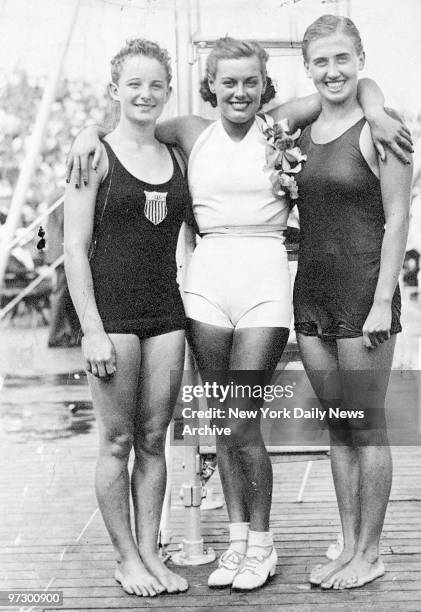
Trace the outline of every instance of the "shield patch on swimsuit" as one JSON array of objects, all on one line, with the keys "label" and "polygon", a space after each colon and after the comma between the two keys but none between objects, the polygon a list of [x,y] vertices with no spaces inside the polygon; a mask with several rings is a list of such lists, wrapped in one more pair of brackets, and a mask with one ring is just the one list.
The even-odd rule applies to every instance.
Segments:
[{"label": "shield patch on swimsuit", "polygon": [[146,217],[149,221],[155,225],[160,224],[164,220],[167,215],[167,203],[166,205],[167,192],[152,192],[144,191],[145,197],[144,213]]}]

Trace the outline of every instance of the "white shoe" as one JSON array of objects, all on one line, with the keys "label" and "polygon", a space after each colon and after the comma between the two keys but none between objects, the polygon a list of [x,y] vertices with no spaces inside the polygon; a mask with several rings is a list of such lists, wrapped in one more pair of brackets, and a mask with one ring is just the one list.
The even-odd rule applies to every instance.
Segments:
[{"label": "white shoe", "polygon": [[229,548],[229,549],[222,554],[219,560],[219,567],[211,573],[208,579],[208,587],[221,588],[231,585],[245,555],[237,552]]},{"label": "white shoe", "polygon": [[277,554],[275,548],[272,548],[271,553],[264,555],[263,553],[256,556],[250,556],[246,555],[233,581],[232,586],[233,589],[244,590],[252,590],[263,586],[269,577],[275,574],[277,559]]}]

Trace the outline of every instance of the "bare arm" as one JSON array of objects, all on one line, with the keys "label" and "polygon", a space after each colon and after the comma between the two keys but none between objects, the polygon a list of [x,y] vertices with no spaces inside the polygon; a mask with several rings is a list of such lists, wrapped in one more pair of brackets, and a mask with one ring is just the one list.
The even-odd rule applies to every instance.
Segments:
[{"label": "bare arm", "polygon": [[[384,146],[389,147],[396,156],[404,163],[410,164],[410,160],[406,153],[412,151],[412,142],[410,133],[407,127],[400,121],[390,117],[384,109],[384,96],[376,82],[371,79],[364,78],[358,81],[358,98],[371,129],[374,144],[382,160],[386,158]],[[276,122],[284,118],[289,119],[290,131],[294,132],[297,128],[302,128],[314,122],[321,112],[321,103],[319,93],[295,99],[271,109],[268,113]]]},{"label": "bare arm", "polygon": [[[83,183],[86,187],[89,182],[89,158],[93,155],[91,167],[95,171],[101,159],[103,149],[100,140],[110,131],[100,126],[94,125],[86,128],[79,133],[73,143],[66,160],[66,183],[72,183],[77,189]],[[155,134],[159,141],[178,146],[187,160],[198,136],[211,122],[199,116],[190,115],[164,121],[157,124]]]},{"label": "bare arm", "polygon": [[400,161],[409,165],[412,158],[405,153],[413,153],[411,134],[409,130],[402,121],[400,117],[384,108],[385,101],[383,93],[375,81],[371,79],[365,78],[358,81],[358,98],[365,115],[370,126],[373,142],[379,154],[381,160],[385,162],[386,156],[384,146],[388,147]]},{"label": "bare arm", "polygon": [[299,128],[302,128],[314,122],[321,112],[321,104],[320,97],[317,93],[311,95],[294,99],[280,105],[270,110],[268,114],[272,116],[275,122],[285,118],[288,119],[291,133],[292,132]]},{"label": "bare arm", "polygon": [[212,121],[207,120],[202,117],[195,115],[186,115],[158,123],[156,127],[155,134],[156,138],[162,142],[177,146],[182,152],[187,160],[195,143],[201,133]]},{"label": "bare arm", "polygon": [[372,307],[363,327],[363,338],[365,346],[369,348],[374,348],[390,337],[392,299],[398,280],[403,261],[406,246],[409,223],[409,211],[412,174],[412,164],[402,165],[395,156],[389,156],[385,162],[379,165],[379,172],[386,226],[382,244],[380,270]]},{"label": "bare arm", "polygon": [[104,330],[95,300],[92,276],[88,258],[88,254],[92,238],[95,203],[98,189],[107,164],[105,153],[97,173],[92,177],[88,186],[78,190],[68,185],[66,189],[64,207],[64,240],[65,268],[70,293],[84,334],[83,343],[83,350],[86,360],[87,370],[100,377],[111,375],[115,372],[115,353],[113,345]]}]

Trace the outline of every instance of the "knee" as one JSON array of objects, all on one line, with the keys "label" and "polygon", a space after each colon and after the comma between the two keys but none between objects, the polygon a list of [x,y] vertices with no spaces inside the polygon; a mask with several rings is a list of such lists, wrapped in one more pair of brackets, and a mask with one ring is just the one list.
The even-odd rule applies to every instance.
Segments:
[{"label": "knee", "polygon": [[165,440],[167,428],[166,427],[162,428],[146,427],[140,433],[135,442],[135,453],[140,454],[147,453],[145,454],[156,456],[163,455],[165,448]]},{"label": "knee", "polygon": [[230,446],[241,450],[251,445],[256,444],[260,441],[261,437],[260,426],[258,423],[254,424],[238,422],[234,422],[230,427],[231,432],[229,436],[225,436],[225,443]]},{"label": "knee", "polygon": [[345,419],[333,418],[329,418],[328,421],[329,432],[331,444],[336,445],[334,444],[350,446],[353,446],[352,430],[347,420]]},{"label": "knee", "polygon": [[129,456],[133,445],[133,435],[126,432],[115,431],[107,433],[109,434],[106,437],[106,442],[104,446],[107,453],[108,454],[115,458],[128,461]]},{"label": "knee", "polygon": [[386,428],[371,428],[367,429],[354,429],[352,434],[354,447],[358,448],[365,447],[385,447],[389,446],[388,434]]}]

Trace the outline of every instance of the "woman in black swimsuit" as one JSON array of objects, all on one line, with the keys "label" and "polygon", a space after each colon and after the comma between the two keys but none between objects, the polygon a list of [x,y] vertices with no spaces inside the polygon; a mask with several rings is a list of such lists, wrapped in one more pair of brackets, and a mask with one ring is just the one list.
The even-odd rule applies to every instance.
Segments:
[{"label": "woman in black swimsuit", "polygon": [[300,254],[294,292],[295,325],[304,366],[323,407],[353,411],[346,419],[329,412],[332,469],[344,537],[344,550],[336,560],[314,568],[309,581],[324,588],[354,588],[370,582],[384,573],[384,567],[379,555],[379,542],[391,486],[392,464],[385,425],[384,402],[391,368],[396,336],[400,329],[400,298],[398,280],[406,244],[411,178],[411,164],[403,165],[390,155],[385,163],[379,163],[367,123],[357,99],[358,72],[364,66],[364,54],[360,37],[355,25],[348,18],[325,15],[309,26],[304,36],[303,51],[305,66],[321,97],[322,111],[317,120],[303,131],[300,141],[301,150],[309,156],[303,170],[297,176],[301,233]]},{"label": "woman in black swimsuit", "polygon": [[[166,480],[164,449],[165,437],[179,388],[184,358],[184,336],[185,318],[176,278],[176,242],[189,200],[187,184],[171,149],[155,139],[155,125],[170,95],[171,69],[167,52],[154,43],[144,40],[131,40],[112,60],[110,95],[120,104],[121,116],[118,125],[103,141],[104,154],[99,167],[89,184],[81,189],[67,188],[65,200],[65,261],[69,287],[84,335],[82,345],[98,425],[100,441],[95,483],[99,506],[116,553],[116,579],[127,592],[142,596],[152,596],[165,590],[172,592],[185,591],[188,586],[186,580],[167,569],[156,553],[157,538]],[[130,485],[135,511],[136,542],[130,527]],[[135,455],[134,468],[129,478],[128,461],[132,447]]]}]

